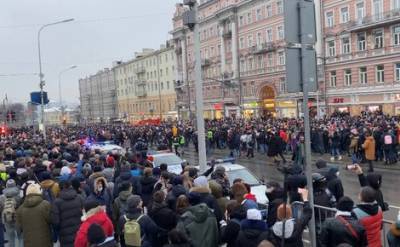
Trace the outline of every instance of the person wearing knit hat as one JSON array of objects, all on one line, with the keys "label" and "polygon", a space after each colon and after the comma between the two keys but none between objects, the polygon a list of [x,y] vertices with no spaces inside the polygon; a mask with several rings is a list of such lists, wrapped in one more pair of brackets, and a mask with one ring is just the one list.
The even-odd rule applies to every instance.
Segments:
[{"label": "person wearing knit hat", "polygon": [[50,214],[51,206],[49,202],[43,199],[42,194],[41,188],[39,184],[30,184],[26,190],[26,196],[23,203],[16,211],[16,224],[23,233],[23,239],[25,247],[34,247],[38,246],[45,247],[53,247],[52,235],[50,230],[51,226]]},{"label": "person wearing knit hat", "polygon": [[127,209],[125,214],[120,217],[116,230],[117,235],[119,235],[121,239],[120,240],[122,247],[125,243],[124,236],[124,229],[126,221],[135,220],[140,224],[142,241],[141,246],[155,246],[154,239],[152,236],[156,236],[160,234],[166,234],[165,230],[159,228],[149,216],[143,213],[143,202],[140,196],[136,195],[132,195],[134,196],[129,197],[127,201]]},{"label": "person wearing knit hat", "polygon": [[238,237],[236,241],[237,246],[243,246],[256,247],[261,242],[262,238],[262,234],[266,233],[268,228],[266,222],[262,220],[261,212],[257,209],[248,209],[246,215],[246,219],[241,222],[241,228],[239,232]]},{"label": "person wearing knit hat", "polygon": [[109,237],[107,238],[101,226],[101,225],[95,223],[91,225],[90,224],[87,235],[88,242],[90,247],[115,247],[117,246],[116,242],[113,237]]},{"label": "person wearing knit hat", "polygon": [[367,237],[365,229],[352,212],[354,205],[354,201],[350,198],[344,195],[338,202],[336,206],[337,210],[334,218],[327,218],[322,226],[322,228],[320,237],[322,246],[337,246],[340,244],[348,244],[352,246],[367,246]]}]

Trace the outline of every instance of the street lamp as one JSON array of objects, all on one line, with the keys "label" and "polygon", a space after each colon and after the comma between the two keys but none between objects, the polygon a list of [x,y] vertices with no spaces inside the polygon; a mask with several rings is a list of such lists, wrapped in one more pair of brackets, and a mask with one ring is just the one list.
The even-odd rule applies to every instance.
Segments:
[{"label": "street lamp", "polygon": [[58,76],[58,82],[59,98],[59,103],[61,110],[61,116],[63,120],[64,114],[64,107],[62,102],[62,98],[61,81],[61,77],[63,73],[64,75],[64,73],[74,69],[78,67],[75,65],[73,65],[61,71]]},{"label": "street lamp", "polygon": [[74,19],[70,18],[72,19],[67,19],[60,21],[43,25],[39,30],[38,33],[37,38],[38,36],[38,49],[39,69],[40,88],[41,100],[41,123],[43,130],[43,136],[45,140],[46,138],[46,132],[44,120],[44,93],[43,89],[45,84],[44,77],[43,73],[42,72],[41,50],[40,39],[41,32],[44,28],[55,25],[70,22],[74,20]]}]

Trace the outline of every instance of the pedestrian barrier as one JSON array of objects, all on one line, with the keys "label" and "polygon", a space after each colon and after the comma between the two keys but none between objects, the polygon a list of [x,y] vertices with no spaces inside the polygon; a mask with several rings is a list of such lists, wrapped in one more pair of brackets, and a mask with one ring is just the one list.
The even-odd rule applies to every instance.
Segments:
[{"label": "pedestrian barrier", "polygon": [[[335,217],[335,216],[337,209],[335,208],[331,208],[318,205],[314,205],[314,211],[316,223],[316,230],[317,234],[318,234],[325,219]],[[385,247],[389,246],[387,240],[387,234],[390,229],[390,227],[394,222],[395,221],[384,219],[383,218],[381,234],[382,232],[382,235],[383,247]],[[292,208],[294,208],[294,211],[298,211],[293,214],[297,218],[301,217],[302,210],[305,202],[301,202],[297,201],[292,203]],[[388,206],[396,209],[400,207],[396,206]],[[304,242],[310,242],[306,239],[302,239],[306,241]]]}]

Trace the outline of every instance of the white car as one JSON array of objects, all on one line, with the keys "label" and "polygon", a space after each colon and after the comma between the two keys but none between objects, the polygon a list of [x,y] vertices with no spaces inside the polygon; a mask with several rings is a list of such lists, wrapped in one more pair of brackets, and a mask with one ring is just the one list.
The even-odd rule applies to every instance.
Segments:
[{"label": "white car", "polygon": [[257,200],[257,203],[262,204],[266,204],[268,203],[268,199],[266,195],[266,186],[251,172],[245,167],[241,165],[230,163],[222,163],[220,164],[216,164],[216,167],[220,166],[224,167],[227,175],[229,179],[230,184],[232,187],[234,179],[242,179],[243,181],[251,186],[251,193],[255,195]]},{"label": "white car", "polygon": [[173,173],[177,175],[180,175],[182,171],[182,164],[186,164],[186,161],[181,159],[181,158],[174,153],[168,152],[158,152],[148,155],[148,159],[153,162],[153,166],[155,167],[159,167],[163,163],[167,164],[168,168],[168,172]]},{"label": "white car", "polygon": [[126,151],[123,147],[116,145],[111,142],[97,142],[99,143],[90,144],[89,147],[92,150],[98,150],[103,153],[106,154],[110,152],[115,152],[121,155],[125,155]]}]

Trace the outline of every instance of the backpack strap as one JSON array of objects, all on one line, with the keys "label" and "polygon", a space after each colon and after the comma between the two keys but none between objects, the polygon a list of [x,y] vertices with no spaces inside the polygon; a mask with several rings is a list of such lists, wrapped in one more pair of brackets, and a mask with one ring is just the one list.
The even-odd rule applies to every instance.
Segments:
[{"label": "backpack strap", "polygon": [[358,241],[359,239],[359,237],[356,231],[350,223],[345,219],[341,216],[336,217],[340,220],[338,221],[341,221],[351,233]]}]

